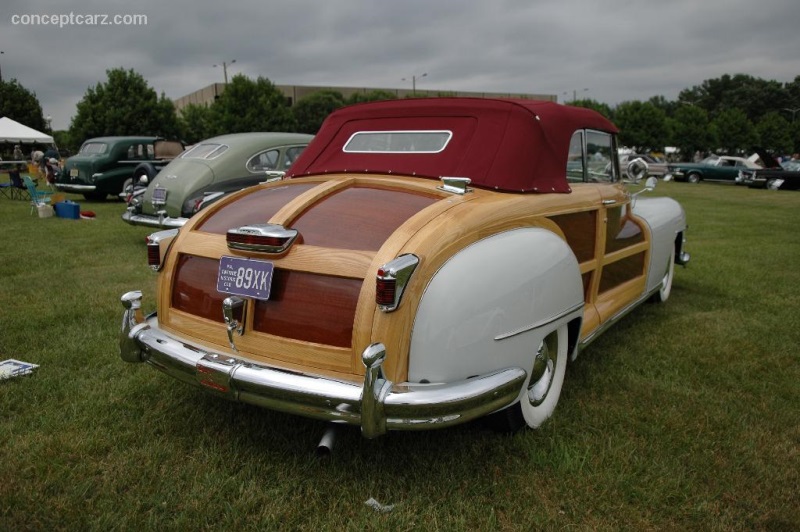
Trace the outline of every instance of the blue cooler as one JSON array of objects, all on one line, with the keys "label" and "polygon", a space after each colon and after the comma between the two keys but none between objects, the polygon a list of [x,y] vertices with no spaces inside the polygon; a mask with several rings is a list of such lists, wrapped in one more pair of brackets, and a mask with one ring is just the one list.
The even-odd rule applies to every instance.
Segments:
[{"label": "blue cooler", "polygon": [[70,201],[62,201],[64,202],[59,202],[54,205],[56,215],[61,218],[76,219],[80,219],[80,205],[74,202]]}]

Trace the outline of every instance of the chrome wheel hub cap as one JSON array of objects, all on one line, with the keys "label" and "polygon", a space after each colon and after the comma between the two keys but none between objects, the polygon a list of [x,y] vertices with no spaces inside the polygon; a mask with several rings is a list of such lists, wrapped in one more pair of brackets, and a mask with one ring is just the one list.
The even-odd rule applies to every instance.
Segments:
[{"label": "chrome wheel hub cap", "polygon": [[546,398],[552,384],[555,371],[555,359],[551,356],[550,349],[546,342],[542,341],[540,344],[536,354],[527,393],[529,402],[534,406],[540,405]]}]

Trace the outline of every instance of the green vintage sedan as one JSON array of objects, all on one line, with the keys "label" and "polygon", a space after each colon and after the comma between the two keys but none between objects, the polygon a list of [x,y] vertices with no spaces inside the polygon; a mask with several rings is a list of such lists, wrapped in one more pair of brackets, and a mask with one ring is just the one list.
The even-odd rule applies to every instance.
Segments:
[{"label": "green vintage sedan", "polygon": [[56,180],[55,185],[59,191],[81,194],[88,200],[101,200],[110,195],[118,195],[132,179],[136,168],[145,163],[151,168],[161,168],[183,151],[184,147],[181,142],[149,136],[118,136],[93,138],[85,141],[77,154],[66,160],[63,170]]},{"label": "green vintage sedan", "polygon": [[263,182],[282,178],[285,172],[314,136],[305,134],[264,132],[252,132],[223,135],[202,141],[186,151],[156,174],[147,184],[129,196],[127,209],[121,218],[129,224],[169,228],[181,227],[189,218],[204,207],[232,192]]},{"label": "green vintage sedan", "polygon": [[675,180],[696,183],[700,181],[723,181],[734,183],[739,175],[740,170],[761,169],[759,165],[745,158],[730,156],[710,156],[697,163],[681,162],[668,165],[667,170],[667,175],[671,175]]}]

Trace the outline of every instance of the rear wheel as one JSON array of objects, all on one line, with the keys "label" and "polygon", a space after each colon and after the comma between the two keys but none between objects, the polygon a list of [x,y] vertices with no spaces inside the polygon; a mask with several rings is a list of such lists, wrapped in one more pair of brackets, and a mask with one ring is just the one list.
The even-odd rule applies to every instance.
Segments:
[{"label": "rear wheel", "polygon": [[563,384],[568,354],[568,334],[566,324],[549,334],[537,347],[527,383],[519,402],[503,410],[490,415],[487,420],[493,429],[508,432],[519,430],[526,425],[532,428],[538,428],[552,415],[558,402]]}]

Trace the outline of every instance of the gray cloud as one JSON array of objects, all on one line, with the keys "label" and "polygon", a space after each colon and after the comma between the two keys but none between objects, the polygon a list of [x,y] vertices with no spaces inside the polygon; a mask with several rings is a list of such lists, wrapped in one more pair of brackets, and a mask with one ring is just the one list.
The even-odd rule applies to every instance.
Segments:
[{"label": "gray cloud", "polygon": [[[81,0],[71,5],[55,0],[9,1],[0,15],[0,65],[4,79],[14,78],[36,94],[57,130],[66,128],[87,88],[106,80],[106,69],[121,67],[139,72],[156,91],[175,99],[223,78],[222,69],[211,65],[237,60],[228,67],[228,75],[266,76],[275,83],[378,87],[409,87],[415,74],[420,89],[547,93],[570,99],[573,92],[613,105],[625,100],[644,100],[659,94],[673,100],[681,90],[725,74],[743,73],[787,83],[800,74],[800,35],[797,31],[800,7],[796,0],[675,0],[668,2],[649,0],[464,0],[450,2],[363,0],[296,0],[292,2],[222,1],[171,2],[148,0],[136,2]],[[145,26],[25,26],[11,23],[14,15],[146,14]]]}]

